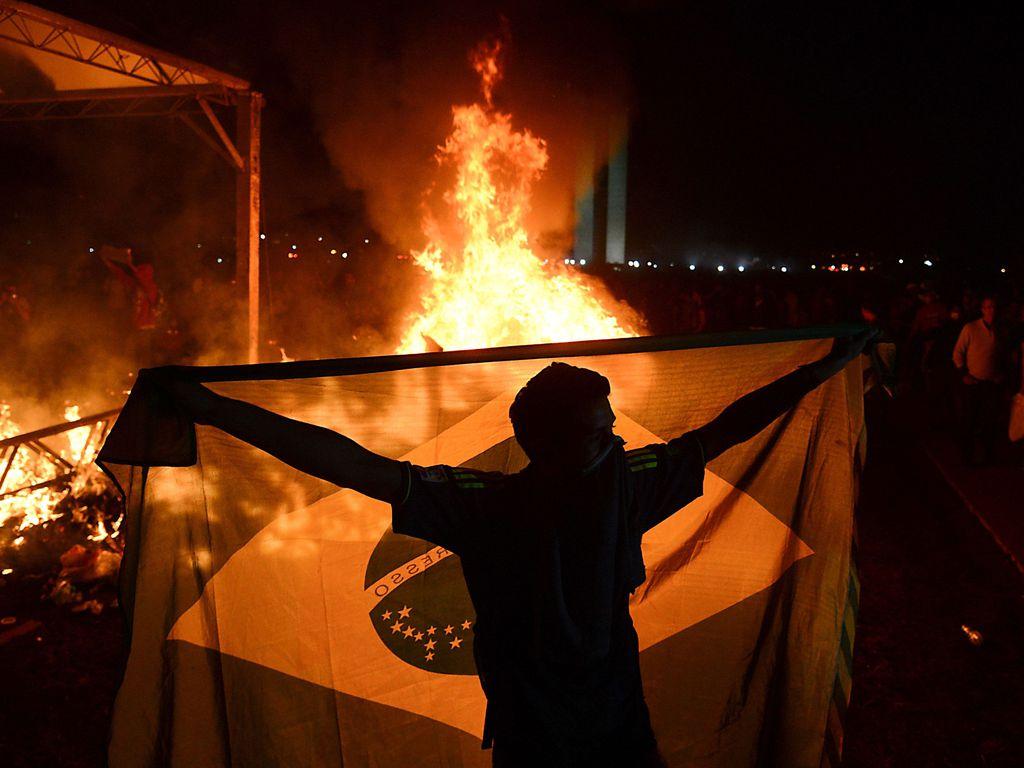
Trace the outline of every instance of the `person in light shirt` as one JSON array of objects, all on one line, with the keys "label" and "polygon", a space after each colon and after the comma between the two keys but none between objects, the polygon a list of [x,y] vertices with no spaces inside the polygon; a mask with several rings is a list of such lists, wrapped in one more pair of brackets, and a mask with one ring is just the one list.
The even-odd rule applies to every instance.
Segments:
[{"label": "person in light shirt", "polygon": [[981,304],[981,317],[965,325],[961,331],[953,351],[953,360],[963,384],[963,451],[965,461],[970,464],[989,464],[992,460],[998,421],[1002,377],[1000,347],[995,320],[997,305],[994,297],[986,295]]}]

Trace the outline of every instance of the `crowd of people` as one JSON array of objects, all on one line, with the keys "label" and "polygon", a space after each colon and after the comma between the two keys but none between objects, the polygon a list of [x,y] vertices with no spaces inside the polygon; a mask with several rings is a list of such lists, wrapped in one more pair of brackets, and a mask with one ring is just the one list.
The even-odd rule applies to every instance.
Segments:
[{"label": "crowd of people", "polygon": [[965,464],[986,465],[1012,455],[1007,434],[1015,394],[1024,401],[1024,295],[1007,280],[1003,286],[972,287],[956,274],[934,281],[898,280],[898,273],[810,271],[782,273],[764,270],[742,274],[695,273],[679,269],[626,275],[624,279],[610,278],[616,294],[642,310],[654,333],[701,333],[861,322],[876,326],[896,347],[894,395],[919,408],[925,425],[956,437]]},{"label": "crowd of people", "polygon": [[991,465],[1007,440],[1015,393],[1024,396],[1024,306],[1018,296],[966,289],[950,296],[925,286],[903,337],[903,376],[905,392],[921,391],[933,427],[953,429],[959,441],[963,462],[973,465]]}]

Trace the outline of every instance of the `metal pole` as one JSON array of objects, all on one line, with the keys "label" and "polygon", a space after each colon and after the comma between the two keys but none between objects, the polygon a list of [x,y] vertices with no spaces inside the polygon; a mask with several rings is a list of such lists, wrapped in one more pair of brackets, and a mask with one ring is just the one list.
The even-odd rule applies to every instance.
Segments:
[{"label": "metal pole", "polygon": [[252,91],[245,91],[238,94],[236,139],[239,152],[244,160],[244,165],[237,175],[236,196],[236,286],[246,285],[247,290],[247,358],[249,363],[259,363],[260,239],[260,181],[261,177],[260,154],[262,94]]}]

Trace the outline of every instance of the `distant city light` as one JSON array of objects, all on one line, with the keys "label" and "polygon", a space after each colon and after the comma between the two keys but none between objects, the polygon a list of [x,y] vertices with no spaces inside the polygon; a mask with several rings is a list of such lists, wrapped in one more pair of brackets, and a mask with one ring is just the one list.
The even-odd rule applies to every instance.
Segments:
[{"label": "distant city light", "polygon": [[586,265],[586,259],[580,259],[580,262],[579,260],[580,265]]},{"label": "distant city light", "polygon": [[337,254],[337,250],[332,248],[331,250],[330,248],[330,253],[331,255],[335,255]]},{"label": "distant city light", "polygon": [[266,238],[266,234],[264,233],[260,233],[259,237],[261,240],[265,240]]},{"label": "distant city light", "polygon": [[932,267],[933,266],[933,262],[929,259],[925,259],[923,263],[924,263],[924,265],[928,267]]},{"label": "distant city light", "polygon": [[571,265],[575,265],[576,263],[576,262],[575,258],[569,260],[569,264]]},{"label": "distant city light", "polygon": [[223,259],[222,257],[218,257],[216,260],[216,261],[218,264],[223,263]]},{"label": "distant city light", "polygon": [[646,264],[648,267],[652,266],[652,262],[648,261],[647,260]]},{"label": "distant city light", "polygon": [[297,250],[297,246],[296,244],[292,244],[290,249],[294,251]]},{"label": "distant city light", "polygon": [[657,263],[653,263],[652,267],[656,269],[658,268],[658,264]]},{"label": "distant city light", "polygon": [[862,265],[859,268],[860,273],[861,272],[865,272],[866,271],[866,267]]},{"label": "distant city light", "polygon": [[364,244],[369,244],[370,242],[371,241],[367,238],[364,239]]},{"label": "distant city light", "polygon": [[812,270],[816,270],[816,265],[814,264],[812,264],[811,267]]},{"label": "distant city light", "polygon": [[348,257],[348,252],[347,251],[342,253],[341,255],[343,259],[347,259]]},{"label": "distant city light", "polygon": [[317,240],[318,242],[322,242],[324,238],[322,236],[318,236]]},{"label": "distant city light", "polygon": [[903,264],[904,263],[904,259],[901,258],[897,260],[899,264]]},{"label": "distant city light", "polygon": [[787,268],[786,266],[782,266],[781,269],[782,272],[787,272]]},{"label": "distant city light", "polygon": [[690,265],[689,263],[689,270],[693,271],[696,269],[695,264],[691,263]]},{"label": "distant city light", "polygon": [[93,253],[95,252],[95,248],[93,247],[89,247],[88,250],[89,253]]},{"label": "distant city light", "polygon": [[197,249],[201,249],[202,245],[201,243],[197,243],[196,247]]},{"label": "distant city light", "polygon": [[724,270],[724,266],[722,265],[718,265],[717,267],[717,271],[719,272],[723,272]]},{"label": "distant city light", "polygon": [[744,265],[739,265],[738,267],[738,271],[740,272],[744,272],[745,270],[745,269]]},{"label": "distant city light", "polygon": [[1000,270],[1001,273],[1005,274],[1007,271],[1008,270],[1004,267],[1003,266]]}]

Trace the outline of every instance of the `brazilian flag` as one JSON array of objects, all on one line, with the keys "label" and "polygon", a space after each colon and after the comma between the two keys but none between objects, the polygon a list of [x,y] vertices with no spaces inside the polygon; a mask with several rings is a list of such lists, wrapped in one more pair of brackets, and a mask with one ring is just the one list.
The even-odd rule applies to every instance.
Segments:
[{"label": "brazilian flag", "polygon": [[[117,480],[126,495],[125,557],[121,575],[122,603],[129,623],[130,650],[112,721],[109,756],[111,766],[488,766],[490,753],[480,749],[485,702],[474,670],[471,627],[474,617],[457,556],[434,544],[393,533],[388,505],[309,477],[216,429],[184,423],[142,374],[99,458]],[[670,766],[837,766],[848,690],[857,590],[852,558],[853,514],[863,435],[861,366],[855,362],[750,441],[726,452],[707,466],[702,496],[650,531],[642,543],[649,578],[633,595],[631,608],[640,640],[644,686],[660,748]],[[630,449],[668,440],[707,422],[738,397],[827,353],[835,329],[622,340],[326,361],[183,369],[216,392],[340,432],[381,454],[425,467],[442,464],[474,470],[516,472],[526,464],[506,414],[517,389],[551,361],[566,360],[608,376],[618,432]],[[526,617],[508,616],[509,631]]]}]

